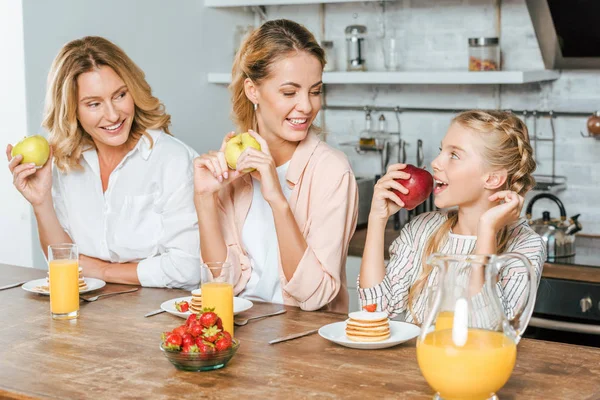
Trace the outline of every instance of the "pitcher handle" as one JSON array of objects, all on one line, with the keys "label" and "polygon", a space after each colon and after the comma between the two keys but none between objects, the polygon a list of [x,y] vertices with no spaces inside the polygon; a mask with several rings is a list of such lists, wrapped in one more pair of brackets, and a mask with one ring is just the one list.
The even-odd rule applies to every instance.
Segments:
[{"label": "pitcher handle", "polygon": [[[535,269],[529,260],[522,254],[514,252],[510,252],[496,256],[496,261],[500,264],[506,265],[506,260],[513,258],[516,258],[522,261],[526,268],[529,276],[529,291],[527,301],[521,312],[515,312],[514,318],[510,321],[506,315],[505,316],[511,331],[514,336],[515,343],[518,343],[531,318],[535,304],[537,293],[537,278]],[[486,281],[492,286],[490,289],[495,291],[495,283],[493,286],[491,278]],[[498,267],[495,272],[496,276],[500,274],[502,267]],[[504,315],[505,313],[499,299],[497,300]]]}]

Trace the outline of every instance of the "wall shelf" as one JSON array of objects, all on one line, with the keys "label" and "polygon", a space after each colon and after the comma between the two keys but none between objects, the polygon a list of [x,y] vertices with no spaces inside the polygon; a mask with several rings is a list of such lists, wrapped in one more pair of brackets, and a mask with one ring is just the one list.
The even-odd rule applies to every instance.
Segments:
[{"label": "wall shelf", "polygon": [[[311,4],[334,3],[370,2],[378,2],[381,0],[204,0],[204,7],[219,8],[251,6],[260,6],[283,5],[300,5]],[[394,0],[384,0],[387,1],[396,1]]]},{"label": "wall shelf", "polygon": [[[482,72],[454,71],[410,71],[388,72],[331,72],[323,74],[323,82],[327,84],[521,84],[559,79],[560,72],[553,70],[532,70],[530,71],[504,71]],[[228,73],[208,73],[208,82],[218,84],[229,84],[232,76]]]}]

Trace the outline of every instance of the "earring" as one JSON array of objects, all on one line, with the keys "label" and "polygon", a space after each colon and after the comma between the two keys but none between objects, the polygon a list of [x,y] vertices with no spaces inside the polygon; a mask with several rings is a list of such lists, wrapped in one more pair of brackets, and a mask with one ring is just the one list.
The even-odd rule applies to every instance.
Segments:
[{"label": "earring", "polygon": [[253,104],[254,111],[256,111],[258,107],[258,104],[256,103]]}]

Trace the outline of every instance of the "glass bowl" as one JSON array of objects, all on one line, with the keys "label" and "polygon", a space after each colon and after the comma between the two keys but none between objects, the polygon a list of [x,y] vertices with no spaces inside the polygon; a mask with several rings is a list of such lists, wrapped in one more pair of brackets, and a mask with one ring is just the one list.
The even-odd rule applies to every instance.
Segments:
[{"label": "glass bowl", "polygon": [[209,354],[191,353],[183,353],[180,351],[174,351],[165,349],[161,343],[160,348],[163,352],[168,360],[178,369],[186,371],[208,371],[222,368],[228,363],[238,350],[240,343],[238,339],[233,339],[233,343],[230,349]]}]

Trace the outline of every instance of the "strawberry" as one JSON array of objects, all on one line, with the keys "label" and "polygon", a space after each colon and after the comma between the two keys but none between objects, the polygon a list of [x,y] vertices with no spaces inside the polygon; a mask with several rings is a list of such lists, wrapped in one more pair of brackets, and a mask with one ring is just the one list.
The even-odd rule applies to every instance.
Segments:
[{"label": "strawberry", "polygon": [[219,329],[223,331],[223,327],[221,318],[219,317],[218,317],[215,324],[217,327]]},{"label": "strawberry", "polygon": [[186,301],[183,301],[179,302],[175,302],[175,306],[178,312],[187,312],[189,309],[189,303]]},{"label": "strawberry", "polygon": [[198,321],[197,314],[193,314],[193,313],[187,318],[185,326],[186,325],[188,327],[193,323]]},{"label": "strawberry", "polygon": [[185,333],[182,337],[182,344],[183,346],[188,345],[192,345],[195,343],[195,339],[191,334],[187,333]]},{"label": "strawberry", "polygon": [[203,328],[201,324],[199,323],[194,323],[188,330],[189,333],[194,337],[202,336],[203,330]]},{"label": "strawberry", "polygon": [[221,334],[221,336],[225,336],[229,338],[229,340],[232,340],[232,337],[230,333],[226,331],[223,331]]},{"label": "strawberry", "polygon": [[210,326],[212,327],[204,328],[203,331],[203,339],[207,341],[213,343],[216,341],[219,336],[220,330],[215,326]]},{"label": "strawberry", "polygon": [[211,311],[208,311],[203,313],[200,317],[200,321],[201,323],[205,328],[209,328],[216,324],[218,317],[215,313]]},{"label": "strawberry", "polygon": [[174,333],[169,333],[166,337],[165,341],[164,342],[164,347],[170,350],[179,350],[181,346],[182,342],[182,336]]},{"label": "strawberry", "polygon": [[213,344],[209,342],[204,341],[199,336],[196,341],[196,345],[198,348],[200,353],[203,354],[211,354],[215,352],[215,349]]},{"label": "strawberry", "polygon": [[186,325],[181,325],[173,330],[172,333],[179,334],[177,335],[183,336],[186,332],[187,330]]},{"label": "strawberry", "polygon": [[220,336],[220,337],[215,343],[215,347],[217,351],[221,351],[226,350],[232,347],[232,340],[229,334],[227,332],[227,335],[224,334]]},{"label": "strawberry", "polygon": [[377,304],[371,304],[363,306],[363,309],[368,312],[375,312],[377,308]]},{"label": "strawberry", "polygon": [[198,353],[199,351],[197,345],[193,344],[189,345],[187,345],[183,346],[182,351],[182,353]]}]

